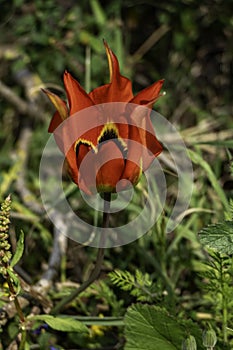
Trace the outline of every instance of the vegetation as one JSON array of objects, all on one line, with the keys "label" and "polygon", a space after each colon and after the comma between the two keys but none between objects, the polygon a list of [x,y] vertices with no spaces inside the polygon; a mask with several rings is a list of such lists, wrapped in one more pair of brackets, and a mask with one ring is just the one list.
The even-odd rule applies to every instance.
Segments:
[{"label": "vegetation", "polygon": [[[0,207],[0,349],[51,349],[110,349],[141,350],[208,349],[225,350],[233,348],[233,239],[232,150],[233,146],[232,111],[232,1],[169,0],[165,2],[145,1],[93,0],[82,2],[71,0],[16,0],[8,1],[0,0],[1,7],[0,66],[0,168]],[[159,159],[166,181],[167,193],[162,212],[149,232],[130,244],[107,249],[99,278],[91,274],[96,261],[97,249],[77,243],[66,237],[67,221],[54,212],[53,219],[60,222],[65,235],[61,235],[48,217],[40,196],[39,169],[44,148],[49,137],[48,130],[53,110],[41,88],[47,88],[65,98],[61,76],[67,68],[87,91],[108,82],[107,65],[102,39],[106,40],[119,59],[122,73],[132,80],[135,93],[165,77],[164,94],[155,104],[155,110],[165,117],[176,129],[187,147],[187,154],[193,165],[192,195],[188,207],[181,212],[179,224],[167,234],[166,228],[178,195],[179,175],[167,148]],[[85,202],[76,186],[64,175],[64,191],[74,211],[90,224],[100,225],[101,216]],[[110,215],[110,224],[123,224],[131,221],[142,209],[147,190],[147,182],[144,177],[136,188],[130,205],[119,214]],[[157,198],[155,203],[150,203],[152,209],[161,204]],[[182,183],[188,193],[190,184]],[[90,283],[82,286],[92,276]]]}]

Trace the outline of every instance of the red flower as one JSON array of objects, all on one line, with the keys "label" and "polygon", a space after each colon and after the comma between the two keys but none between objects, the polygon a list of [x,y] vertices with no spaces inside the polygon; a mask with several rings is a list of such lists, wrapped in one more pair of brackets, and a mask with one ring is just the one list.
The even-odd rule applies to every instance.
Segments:
[{"label": "red flower", "polygon": [[[110,74],[110,83],[96,88],[88,94],[67,70],[64,74],[64,83],[68,101],[68,105],[56,95],[47,90],[43,90],[57,109],[52,119],[49,128],[49,132],[53,133],[57,143],[65,155],[69,173],[73,181],[87,194],[91,194],[96,191],[101,192],[115,192],[117,183],[121,180],[128,180],[135,186],[139,180],[141,173],[149,167],[154,158],[162,152],[162,146],[156,138],[150,118],[150,110],[160,95],[163,79],[146,88],[134,96],[132,92],[132,85],[130,80],[120,74],[118,59],[105,42],[104,42],[108,59]],[[73,115],[89,107],[112,102],[111,107],[117,102],[124,103],[126,113],[120,113],[118,119],[110,114],[100,115],[101,122],[90,126],[89,130],[77,136],[71,147],[66,148],[68,134],[73,132],[73,128],[79,129],[81,125],[76,123]],[[73,126],[67,131],[56,134],[56,129],[68,118],[73,121]],[[147,108],[137,109],[138,104]],[[126,182],[122,182],[121,189],[126,186]]]}]

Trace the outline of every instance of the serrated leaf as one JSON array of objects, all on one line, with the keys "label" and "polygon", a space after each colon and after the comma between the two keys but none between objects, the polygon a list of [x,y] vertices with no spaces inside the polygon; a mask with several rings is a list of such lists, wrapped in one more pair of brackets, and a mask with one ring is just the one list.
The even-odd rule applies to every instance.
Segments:
[{"label": "serrated leaf", "polygon": [[24,248],[24,232],[21,230],[19,238],[17,242],[16,249],[16,250],[10,264],[11,267],[13,267],[18,263],[21,258],[23,254]]},{"label": "serrated leaf", "polygon": [[229,255],[233,254],[233,222],[231,221],[223,221],[225,222],[215,223],[217,224],[212,224],[202,229],[199,233],[200,240],[202,244],[212,249],[214,249],[221,253]]},{"label": "serrated leaf", "polygon": [[199,350],[203,350],[202,339],[201,333],[198,327],[191,321],[180,321],[176,318],[168,314],[168,312],[158,307],[149,305],[136,304],[131,307],[128,310],[125,317],[125,327],[126,343],[125,350],[152,350],[156,349],[171,350],[181,350],[182,342],[191,334],[195,337],[197,344]]},{"label": "serrated leaf", "polygon": [[81,322],[72,318],[62,317],[57,317],[50,315],[37,315],[29,318],[31,319],[29,320],[35,320],[42,321],[49,325],[51,328],[59,331],[68,332],[75,332],[84,333],[88,332],[88,328]]}]

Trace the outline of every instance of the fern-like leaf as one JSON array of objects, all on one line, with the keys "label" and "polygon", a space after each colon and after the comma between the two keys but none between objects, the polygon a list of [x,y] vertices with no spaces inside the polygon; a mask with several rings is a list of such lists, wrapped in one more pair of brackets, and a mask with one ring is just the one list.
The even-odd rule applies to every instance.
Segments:
[{"label": "fern-like leaf", "polygon": [[137,298],[138,301],[151,301],[155,298],[156,294],[152,292],[153,284],[152,280],[150,278],[149,274],[145,273],[144,275],[140,270],[136,270],[135,275],[132,274],[128,271],[115,270],[109,274],[112,283],[121,288],[122,290],[130,292],[131,295]]}]

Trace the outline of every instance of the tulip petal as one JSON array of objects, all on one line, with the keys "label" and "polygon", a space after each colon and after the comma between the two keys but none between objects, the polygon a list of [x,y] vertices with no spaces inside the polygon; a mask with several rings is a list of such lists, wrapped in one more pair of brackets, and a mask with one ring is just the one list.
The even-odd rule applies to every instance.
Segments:
[{"label": "tulip petal", "polygon": [[42,91],[46,94],[57,110],[62,120],[65,120],[68,116],[68,109],[66,103],[59,97],[55,94],[46,89],[42,89]]},{"label": "tulip petal", "polygon": [[115,192],[117,183],[121,178],[122,173],[124,169],[125,163],[123,158],[122,153],[115,142],[110,140],[110,141],[105,142],[99,146],[98,157],[100,163],[103,164],[100,168],[97,173],[96,180],[97,188],[99,192]]},{"label": "tulip petal", "polygon": [[68,166],[68,172],[73,181],[78,185],[78,169],[76,161],[76,152],[74,151],[74,147],[72,146],[69,150],[66,155],[66,159]]},{"label": "tulip petal", "polygon": [[133,103],[141,105],[147,105],[148,107],[152,107],[153,103],[162,95],[159,94],[161,89],[164,82],[164,80],[163,79],[156,82],[155,83],[139,92],[130,102]]},{"label": "tulip petal", "polygon": [[90,142],[83,140],[82,142],[81,140],[77,142],[74,147],[76,153],[76,157],[77,167],[79,168],[81,164],[81,163],[85,157],[88,153],[90,151],[93,149],[93,145],[89,143]]},{"label": "tulip petal", "polygon": [[89,97],[90,97],[94,104],[100,104],[104,103],[109,102],[108,99],[110,84],[107,84],[96,88],[89,93]]},{"label": "tulip petal", "polygon": [[[147,169],[154,159],[156,157],[162,152],[162,147],[161,143],[157,140],[152,123],[150,119],[151,110],[148,108],[143,106],[139,106],[134,108],[130,116],[133,125],[129,129],[129,138],[139,143],[143,146],[140,153],[140,147],[138,151],[134,150],[134,152],[137,152],[141,155],[143,171]],[[130,148],[129,151],[130,153]]]},{"label": "tulip petal", "polygon": [[127,102],[131,99],[132,99],[133,94],[132,93],[132,86],[130,80],[120,75],[121,79],[115,80],[111,83],[96,88],[89,93],[90,98],[91,98],[94,103],[94,104],[98,104],[110,102]]},{"label": "tulip petal", "polygon": [[90,151],[88,145],[83,145],[81,144],[78,150],[77,164],[79,168],[79,187],[87,193],[95,193],[96,191],[101,192],[115,192],[116,184],[120,180],[124,167],[124,160],[122,154],[120,150],[114,141],[110,140],[100,144],[97,153]]},{"label": "tulip petal", "polygon": [[49,126],[48,131],[50,133],[54,132],[55,129],[67,118],[68,118],[68,109],[66,103],[55,94],[46,89],[42,89],[42,91],[46,94],[57,110],[54,114]]},{"label": "tulip petal", "polygon": [[63,120],[58,112],[55,112],[49,126],[48,131],[49,133],[53,133],[56,129],[63,121]]},{"label": "tulip petal", "polygon": [[139,181],[142,174],[142,166],[139,166],[134,162],[130,160],[127,160],[124,172],[122,176],[122,180],[123,179],[130,181],[133,186],[136,186],[138,182]]},{"label": "tulip petal", "polygon": [[81,86],[78,82],[78,81],[73,78],[71,74],[66,71],[65,70],[64,77],[64,83],[68,99],[70,110],[70,115],[72,115],[77,112],[85,108],[89,107],[93,105],[93,102],[89,96]]},{"label": "tulip petal", "polygon": [[118,61],[116,57],[113,53],[111,49],[109,47],[106,41],[104,39],[104,44],[106,51],[108,62],[109,67],[110,81],[114,80],[113,79],[113,77],[114,71],[118,70],[119,72],[119,66]]},{"label": "tulip petal", "polygon": [[100,105],[98,111],[99,109],[99,115],[97,115],[97,119],[101,120],[101,125],[103,125],[99,131],[102,133],[103,129],[111,129],[111,125],[115,130],[118,138],[125,139],[129,138],[128,137],[128,119],[126,111],[126,103],[106,103],[102,106]]},{"label": "tulip petal", "polygon": [[[79,174],[78,180],[77,185],[78,183],[79,188],[87,194],[91,195],[90,186],[91,183],[93,187],[92,177],[92,173],[89,172],[88,169],[90,166],[90,164],[87,165],[86,162],[82,168],[82,170]],[[75,146],[76,154],[76,160],[77,168],[79,169],[83,160],[90,151],[92,147],[87,143],[89,142],[81,141]],[[93,164],[92,163],[92,167],[93,169]],[[92,169],[91,169],[92,172],[94,170]]]},{"label": "tulip petal", "polygon": [[[105,47],[109,65],[110,79],[110,84],[105,85],[105,89],[106,97],[104,102],[126,102],[130,101],[133,97],[132,88],[132,84],[130,80],[120,74],[118,59],[109,47],[105,41],[104,43]],[[97,87],[97,89],[93,90],[92,95],[96,96],[99,92]]]},{"label": "tulip petal", "polygon": [[129,125],[129,137],[127,141],[127,149],[128,149],[126,162],[124,171],[122,175],[122,178],[128,180],[133,184],[131,185],[136,185],[139,180],[142,173],[142,164],[143,146],[141,142],[140,133],[138,128],[134,125]]}]

